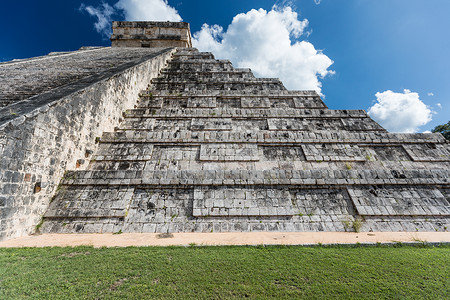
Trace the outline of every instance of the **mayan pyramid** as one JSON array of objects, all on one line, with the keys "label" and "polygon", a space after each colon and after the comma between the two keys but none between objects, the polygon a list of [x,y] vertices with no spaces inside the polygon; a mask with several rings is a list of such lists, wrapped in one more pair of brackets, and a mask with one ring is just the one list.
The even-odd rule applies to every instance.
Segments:
[{"label": "mayan pyramid", "polygon": [[288,91],[279,79],[255,77],[250,69],[235,69],[229,60],[217,60],[212,53],[200,52],[195,48],[178,47],[159,74],[140,94],[135,107],[123,111],[119,126],[97,138],[98,148],[89,160],[88,169],[66,171],[38,229],[43,233],[169,232],[326,231],[446,231],[450,225],[450,144],[439,134],[397,134],[388,132],[368,116],[364,110],[330,110],[315,91]]}]

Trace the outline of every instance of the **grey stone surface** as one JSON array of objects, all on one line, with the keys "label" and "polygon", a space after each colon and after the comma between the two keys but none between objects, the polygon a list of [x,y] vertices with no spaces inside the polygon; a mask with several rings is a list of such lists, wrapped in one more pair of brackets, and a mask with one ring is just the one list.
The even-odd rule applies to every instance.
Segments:
[{"label": "grey stone surface", "polygon": [[[249,69],[234,69],[228,60],[215,60],[211,53],[201,53],[194,49],[178,49],[159,76],[142,84],[150,83],[149,89],[141,91],[134,109],[123,109],[122,122],[113,130],[106,130],[98,140],[99,148],[86,160],[87,170],[67,171],[60,183],[61,187],[45,216],[41,232],[193,232],[290,231],[353,231],[357,228],[364,231],[446,231],[449,225],[450,175],[449,143],[439,134],[390,134],[361,110],[329,110],[314,91],[287,91],[278,79],[256,79]],[[8,182],[22,174],[7,174]],[[0,204],[9,203],[7,198],[0,198]],[[12,182],[7,188],[14,190]]]},{"label": "grey stone surface", "polygon": [[378,216],[450,216],[450,204],[441,190],[432,186],[415,186],[393,187],[383,187],[371,186],[373,187],[355,188],[348,188],[349,194],[359,214],[363,216],[371,215]]},{"label": "grey stone surface", "polygon": [[[44,216],[45,218],[58,217],[81,218],[124,218],[129,207],[134,192],[134,188],[121,187],[117,188],[105,187],[87,189],[73,186],[62,187],[50,204]],[[72,199],[78,199],[75,201]]]},{"label": "grey stone surface", "polygon": [[202,161],[259,161],[258,150],[257,145],[253,144],[203,144],[200,148],[200,153],[199,160]]},{"label": "grey stone surface", "polygon": [[[115,49],[113,48],[95,48],[45,56],[43,57],[0,63],[0,108],[29,98],[68,84],[72,84],[93,75],[97,75],[128,63],[132,64],[142,58],[152,55],[162,49],[128,48]],[[18,113],[15,108],[11,107],[12,112]]]},{"label": "grey stone surface", "polygon": [[123,21],[114,21],[112,25],[113,33],[110,39],[113,47],[142,47],[146,48],[163,47],[192,47],[191,40],[191,36],[189,27],[189,23],[181,22],[161,22],[141,21],[137,22]]},{"label": "grey stone surface", "polygon": [[444,145],[430,143],[423,145],[405,145],[404,148],[410,157],[415,161],[450,161],[450,149]]},{"label": "grey stone surface", "polygon": [[193,207],[193,217],[266,217],[270,216],[275,217],[291,216],[294,215],[293,203],[291,199],[291,195],[287,189],[269,188],[265,188],[259,189],[254,187],[250,188],[235,187],[227,188],[219,187],[221,188],[208,188],[204,189],[198,188],[194,190]]}]

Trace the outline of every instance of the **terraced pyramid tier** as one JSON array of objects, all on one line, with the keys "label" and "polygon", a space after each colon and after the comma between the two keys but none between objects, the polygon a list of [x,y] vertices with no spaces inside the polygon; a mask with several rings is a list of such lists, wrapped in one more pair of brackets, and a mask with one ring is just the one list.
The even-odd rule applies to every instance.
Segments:
[{"label": "terraced pyramid tier", "polygon": [[88,170],[67,172],[45,216],[41,231],[46,232],[180,232],[281,231],[445,231],[450,225],[450,146],[440,134],[390,134],[361,110],[329,110],[314,91],[288,91],[278,79],[255,78],[249,69],[235,69],[228,60],[215,60],[211,53],[201,53],[194,49],[179,49],[167,66],[141,95],[137,107],[124,112],[122,124],[113,132],[105,132]]}]

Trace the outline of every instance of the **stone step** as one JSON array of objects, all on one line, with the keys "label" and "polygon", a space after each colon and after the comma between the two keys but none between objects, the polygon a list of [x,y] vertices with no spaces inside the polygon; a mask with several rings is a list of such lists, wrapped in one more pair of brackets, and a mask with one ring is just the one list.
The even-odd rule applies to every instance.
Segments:
[{"label": "stone step", "polygon": [[204,144],[200,146],[199,156],[198,160],[201,161],[229,162],[236,161],[259,161],[258,146],[254,144]]},{"label": "stone step", "polygon": [[[227,143],[194,143],[180,142],[176,144],[164,143],[160,141],[152,144],[148,143],[102,142],[96,155],[93,156],[93,160],[124,161],[145,161],[154,160],[161,161],[168,160],[172,161],[183,160],[186,164],[190,161],[215,161],[233,161],[233,160],[224,156],[235,156],[233,147],[255,148],[257,152],[252,155],[253,159],[233,159],[237,161],[292,161],[325,162],[338,162],[342,161],[353,162],[417,162],[450,162],[449,148],[442,148],[437,145],[441,152],[437,154],[428,148],[428,144],[404,145],[349,144],[344,142],[323,144],[319,143],[301,143],[296,146],[279,144],[274,145],[250,143],[239,144]],[[219,144],[225,149],[218,152],[219,157],[215,159],[202,159],[204,147],[218,147]],[[160,151],[161,148],[165,149],[165,154],[171,146],[180,157],[161,157],[153,152],[153,144]],[[407,152],[408,147],[413,147],[417,150],[421,148],[420,156],[412,156]],[[445,151],[447,155],[442,158],[441,153]],[[446,168],[444,164],[439,168]]]},{"label": "stone step", "polygon": [[429,143],[425,144],[416,145],[418,144],[406,145],[403,146],[406,151],[411,158],[415,161],[425,162],[429,161],[430,162],[442,161],[442,162],[450,160],[450,144],[438,144]]},{"label": "stone step", "polygon": [[279,80],[275,79],[261,79],[257,80],[255,79],[254,81],[240,80],[227,81],[219,82],[220,81],[203,83],[191,82],[187,82],[171,83],[171,82],[151,84],[151,88],[155,90],[167,90],[185,92],[203,90],[233,90],[237,91],[240,90],[244,90],[249,92],[254,91],[277,90],[284,90],[285,88]]},{"label": "stone step", "polygon": [[[140,208],[133,208],[130,213],[131,217],[123,221],[112,220],[77,219],[63,220],[46,219],[40,229],[41,233],[63,233],[67,234],[80,233],[160,233],[195,232],[203,233],[218,232],[317,232],[321,231],[334,232],[354,231],[352,224],[356,222],[357,217],[343,212],[336,215],[313,215],[300,213],[291,217],[253,218],[248,217],[212,218],[192,218],[192,215],[180,215],[176,213],[171,214],[173,209],[166,213],[162,210],[148,213]],[[368,232],[447,232],[450,222],[448,217],[432,216],[420,216],[410,217],[390,216],[374,217],[366,216],[364,222],[358,221],[361,226],[361,231]],[[178,211],[188,211],[189,208],[183,208]],[[337,212],[341,211],[339,207]]]},{"label": "stone step", "polygon": [[[444,217],[443,221],[449,224],[450,209],[449,200],[444,197],[440,190],[430,186],[420,186],[387,186],[376,190],[377,194],[382,192],[385,196],[375,196],[370,193],[375,191],[374,187],[355,187],[351,189],[343,187],[307,187],[287,186],[279,187],[269,186],[257,188],[250,186],[196,187],[183,188],[171,187],[156,187],[144,186],[128,187],[129,194],[122,194],[122,198],[114,199],[88,199],[82,202],[78,202],[77,208],[69,209],[65,208],[84,194],[105,191],[112,195],[118,195],[117,190],[122,189],[118,186],[103,187],[99,186],[66,186],[62,188],[65,198],[54,201],[45,218],[88,219],[110,219],[115,218],[135,222],[139,220],[134,219],[135,209],[148,213],[160,212],[164,215],[174,216],[176,212],[184,211],[184,213],[177,213],[179,217],[185,215],[188,219],[218,217],[224,220],[230,218],[243,217],[270,218],[315,215],[316,221],[321,221],[320,216],[329,216],[338,215],[345,217],[358,215],[362,217],[410,217],[424,216],[429,218]],[[136,191],[145,191],[145,201],[136,195]],[[173,199],[178,192],[187,195],[181,199]],[[156,191],[160,191],[165,194],[155,199]],[[402,198],[402,195],[410,195],[409,199]],[[365,199],[363,195],[371,195]],[[157,220],[147,220],[150,223]]]},{"label": "stone step", "polygon": [[227,74],[246,73],[253,74],[250,68],[234,68],[233,70],[227,71],[201,71],[195,72],[183,70],[172,70],[162,69],[160,72],[160,76],[165,77],[163,76],[174,75],[182,75],[180,76],[186,75],[190,75],[209,76],[213,76],[216,74]]},{"label": "stone step", "polygon": [[62,187],[50,204],[48,209],[44,216],[46,218],[124,218],[135,189],[129,187],[109,188],[108,187],[100,188]]},{"label": "stone step", "polygon": [[[227,161],[223,160],[211,161],[201,161],[196,157],[180,158],[173,152],[177,149],[182,150],[182,155],[199,155],[199,146],[186,146],[176,145],[170,150],[163,146],[155,145],[155,154],[150,159],[138,157],[126,157],[122,156],[115,160],[93,160],[89,162],[88,170],[107,170],[114,171],[123,170],[140,171],[138,170],[161,171],[174,170],[178,171],[185,170],[258,170],[262,171],[271,170],[295,170],[299,169],[304,170],[374,170],[382,168],[409,170],[432,168],[446,169],[450,168],[450,162],[445,162],[440,164],[406,161],[352,161],[353,158],[338,158],[337,160],[317,161],[313,160],[307,161],[303,156],[299,156],[286,148],[277,151],[274,155],[282,157],[279,159],[270,156],[269,150],[263,149],[265,156],[261,154],[261,148],[258,148],[258,161],[246,160],[248,161]],[[166,159],[156,160],[160,156],[168,157]],[[190,153],[188,149],[194,149]],[[334,159],[333,156],[328,159]]]},{"label": "stone step", "polygon": [[395,145],[410,144],[426,144],[431,143],[438,144],[442,144],[448,152],[449,145],[441,134],[399,134],[383,132],[352,132],[330,131],[303,132],[285,131],[283,132],[262,130],[258,132],[226,132],[228,131],[196,132],[180,130],[175,132],[171,131],[159,131],[155,132],[141,131],[109,132],[104,132],[100,141],[103,142],[147,143],[219,143],[242,143],[277,144],[291,145],[302,144],[331,144],[335,143],[358,144],[374,144],[378,145],[389,144]]},{"label": "stone step", "polygon": [[190,60],[192,59],[196,60],[201,59],[215,59],[214,55],[210,52],[196,52],[198,53],[186,52],[183,53],[179,52],[175,52],[177,53],[174,53],[172,57],[173,57],[172,61],[186,60]]},{"label": "stone step", "polygon": [[168,66],[175,65],[183,65],[202,64],[231,64],[230,60],[226,59],[214,59],[202,57],[194,60],[190,60],[184,61],[186,60],[180,60],[180,57],[178,57],[174,56],[174,59],[173,59],[168,62]]},{"label": "stone step", "polygon": [[[182,187],[161,188],[157,187],[83,186],[64,186],[60,189],[67,189],[66,193],[72,200],[82,198],[83,194],[101,192],[105,194],[115,195],[122,191],[124,200],[118,208],[116,198],[112,196],[111,203],[102,200],[102,205],[126,210],[126,217],[89,217],[89,203],[83,203],[79,210],[72,214],[65,213],[44,218],[41,233],[72,233],[139,232],[184,232],[275,231],[349,231],[358,215],[354,208],[355,204],[347,188],[334,187],[318,188],[298,188],[292,187],[254,186]],[[366,231],[443,231],[450,225],[450,220],[444,209],[448,210],[448,206],[441,197],[443,189],[436,191],[433,187],[419,186],[415,187],[402,187],[402,192],[417,198],[416,193],[425,198],[426,203],[430,203],[432,207],[424,207],[420,205],[397,207],[393,206],[387,211],[390,216],[381,211],[366,212],[368,207],[383,200],[382,196],[371,197],[369,202],[362,205],[357,204],[361,210],[366,209],[361,230]],[[63,201],[58,200],[52,204],[56,212],[64,212],[66,203],[71,203],[68,197]],[[353,188],[352,193],[365,193],[367,188],[372,195],[374,188],[379,195],[385,192],[376,187],[361,187],[362,191]],[[92,207],[98,206],[94,199],[90,199]],[[412,215],[422,213],[426,215]]]},{"label": "stone step", "polygon": [[427,168],[450,169],[450,161],[437,163],[429,162],[425,163],[413,161],[404,150],[400,151],[396,150],[395,156],[385,159],[385,155],[391,155],[396,147],[386,147],[358,145],[334,144],[324,148],[320,145],[276,146],[264,146],[258,145],[257,150],[247,150],[254,156],[243,156],[229,144],[221,144],[215,157],[209,153],[201,153],[204,148],[201,144],[133,144],[146,154],[138,154],[128,151],[129,144],[123,143],[100,144],[108,155],[94,155],[88,167],[89,170],[109,170],[113,171],[122,170],[230,170],[240,169],[245,170],[313,170],[317,169],[344,170],[352,169],[359,170],[374,170],[382,168],[393,169],[406,169],[410,170]]},{"label": "stone step", "polygon": [[278,78],[238,78],[229,80],[225,78],[220,78],[220,80],[213,78],[208,78],[203,82],[198,82],[196,79],[192,81],[182,78],[171,78],[168,80],[165,78],[157,78],[152,80],[153,85],[161,85],[184,84],[208,84],[212,85],[235,84],[245,84],[249,85],[260,84],[283,84]]},{"label": "stone step", "polygon": [[216,189],[209,189],[195,188],[193,200],[193,217],[270,217],[293,216],[295,212],[291,195],[287,189],[270,189],[232,188],[223,187]]},{"label": "stone step", "polygon": [[191,83],[186,84],[159,84],[151,87],[154,89],[167,90],[171,90],[176,93],[179,92],[188,92],[194,90],[205,90],[203,91],[212,90],[216,91],[223,90],[245,90],[251,92],[264,91],[268,89],[276,90],[280,90],[284,89],[284,86],[274,83],[249,83],[251,84],[243,83],[233,83],[211,84],[205,84],[203,83],[199,84]]},{"label": "stone step", "polygon": [[[91,218],[83,217],[83,212],[65,217],[45,217],[41,232],[63,232],[67,233],[80,232],[160,232],[197,231],[206,232],[262,230],[281,231],[294,230],[293,222],[303,224],[301,228],[317,229],[324,225],[331,230],[344,230],[342,220],[353,220],[354,211],[351,206],[349,198],[345,190],[329,190],[321,189],[305,190],[279,189],[268,187],[256,190],[250,187],[229,189],[224,187],[213,190],[193,189],[176,189],[132,188],[133,195],[125,218]],[[73,193],[94,192],[98,187],[65,187]],[[329,214],[325,216],[322,209],[326,207]],[[111,194],[117,187],[108,187]],[[233,197],[232,199],[223,199],[224,196]],[[207,207],[209,211],[207,215],[205,211]],[[321,223],[327,221],[327,225]]]},{"label": "stone step", "polygon": [[[115,186],[130,186],[134,185],[157,186],[176,186],[180,185],[193,186],[220,186],[224,185],[237,186],[256,186],[265,185],[276,186],[280,185],[287,186],[310,186],[314,187],[349,186],[376,186],[380,185],[391,186],[409,186],[422,185],[441,186],[446,189],[450,189],[450,183],[449,179],[450,171],[445,169],[413,170],[390,170],[381,169],[377,170],[255,170],[171,170],[141,171],[121,170],[115,171],[101,170],[67,171],[60,185]],[[443,191],[443,196],[447,192]]]},{"label": "stone step", "polygon": [[250,68],[234,68],[230,70],[223,70],[207,71],[203,71],[201,70],[197,71],[178,69],[169,69],[165,68],[160,71],[160,75],[155,78],[161,78],[169,76],[191,76],[195,75],[202,76],[209,76],[222,75],[244,74],[253,75],[253,73]]},{"label": "stone step", "polygon": [[165,70],[170,71],[174,70],[197,71],[230,71],[234,70],[234,69],[230,61],[226,60],[210,60],[204,59],[206,60],[193,60],[187,61],[169,62]]},{"label": "stone step", "polygon": [[349,195],[353,202],[359,215],[364,216],[430,216],[438,215],[443,216],[450,216],[450,198],[445,196],[438,188],[418,186],[414,187],[394,187],[390,186],[378,187],[374,186],[364,188],[358,187],[354,188],[352,187],[348,188]]},{"label": "stone step", "polygon": [[[87,169],[94,170],[182,170],[188,169],[195,170],[233,170],[237,169],[248,170],[294,170],[298,169],[303,170],[325,169],[336,170],[373,170],[382,168],[411,170],[428,168],[445,169],[450,168],[450,162],[414,162],[408,156],[397,159],[384,160],[374,149],[380,147],[366,147],[360,146],[361,155],[353,149],[329,152],[320,149],[320,152],[313,155],[305,156],[304,146],[258,146],[258,151],[254,161],[241,157],[234,157],[232,162],[224,153],[220,153],[216,160],[199,160],[201,145],[195,144],[142,144],[142,147],[154,147],[151,156],[145,155],[116,155],[94,156]],[[383,147],[386,152],[390,151],[393,147]],[[118,143],[126,148],[127,144]]]},{"label": "stone step", "polygon": [[148,160],[152,159],[153,151],[153,145],[151,144],[137,143],[133,144],[115,143],[108,144],[104,143],[100,143],[96,153],[92,158],[92,160],[97,161],[97,160],[104,161],[135,161]]},{"label": "stone step", "polygon": [[254,109],[259,108],[275,108],[284,109],[301,108],[326,109],[326,107],[320,99],[316,100],[295,98],[280,98],[258,97],[247,97],[249,96],[235,97],[207,96],[183,96],[181,92],[170,96],[147,96],[141,95],[136,108],[198,108],[214,108],[218,107],[237,108],[250,108]]},{"label": "stone step", "polygon": [[[208,97],[217,96],[225,98],[229,97],[233,98],[238,97],[259,97],[282,98],[300,98],[304,100],[320,100],[320,96],[314,91],[304,91],[283,90],[279,91],[268,91],[260,92],[234,91],[191,91],[188,93],[181,93],[179,96],[181,97],[204,96]],[[171,97],[176,95],[172,91],[166,90],[154,90],[148,89],[139,94],[142,96],[159,96],[163,97],[167,96]]]},{"label": "stone step", "polygon": [[370,119],[352,118],[348,118],[344,120],[339,118],[299,118],[295,119],[289,118],[274,118],[270,119],[252,118],[185,118],[170,117],[162,118],[148,118],[126,118],[124,122],[115,131],[141,130],[154,131],[163,130],[220,131],[226,130],[229,131],[244,131],[253,130],[257,132],[261,130],[290,131],[309,131],[324,130],[361,131],[385,131],[382,127]]},{"label": "stone step", "polygon": [[190,54],[201,53],[198,49],[193,47],[186,48],[182,47],[184,48],[177,48],[177,52],[174,53],[177,54],[182,55],[185,54]]},{"label": "stone step", "polygon": [[252,72],[248,72],[227,71],[225,72],[195,72],[183,73],[179,72],[175,73],[163,73],[157,78],[152,79],[152,84],[171,82],[169,83],[187,82],[191,82],[202,83],[219,81],[223,82],[232,81],[248,80],[252,80],[256,79]]},{"label": "stone step", "polygon": [[[128,118],[212,118],[247,118],[252,119],[256,118],[261,119],[282,119],[286,118],[305,119],[324,119],[328,118],[343,119],[343,120],[360,118],[368,122],[374,126],[375,122],[369,119],[367,113],[363,110],[348,110],[344,111],[340,110],[316,109],[270,108],[230,108],[226,107],[222,108],[210,108],[206,107],[202,108],[192,108],[190,107],[185,109],[171,108],[152,109],[140,108],[127,110],[123,113],[123,117]],[[190,105],[194,105],[192,100]]]}]

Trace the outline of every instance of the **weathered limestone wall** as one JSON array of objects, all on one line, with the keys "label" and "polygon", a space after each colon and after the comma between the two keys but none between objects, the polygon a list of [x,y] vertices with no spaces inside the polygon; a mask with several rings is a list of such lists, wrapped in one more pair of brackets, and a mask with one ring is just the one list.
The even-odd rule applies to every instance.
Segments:
[{"label": "weathered limestone wall", "polygon": [[154,48],[179,47],[187,47],[187,43],[186,41],[178,40],[145,40],[127,39],[124,39],[120,40],[112,40],[112,47],[118,47],[116,48],[124,47],[131,48],[135,47]]},{"label": "weathered limestone wall", "polygon": [[111,37],[112,47],[145,47],[149,48],[158,47],[192,47],[191,37],[189,23],[181,22],[138,22],[114,21],[112,25],[113,33]]},{"label": "weathered limestone wall", "polygon": [[[123,111],[133,107],[140,91],[146,88],[152,78],[156,77],[174,51],[170,49],[162,50],[150,59],[143,58],[129,68],[102,73],[98,81],[86,86],[78,85],[78,90],[70,91],[78,84],[71,84],[68,91],[67,85],[36,97],[32,102],[23,101],[12,106],[7,106],[0,111],[0,146],[0,240],[30,234],[34,232],[49,204],[65,171],[74,168],[85,169],[92,154],[96,149],[96,139],[105,131],[111,131],[119,122]],[[59,89],[63,89],[61,98],[55,100],[51,97],[58,94]],[[10,109],[9,117],[4,114]],[[29,110],[31,104],[35,109]]]}]

